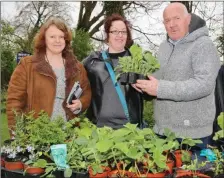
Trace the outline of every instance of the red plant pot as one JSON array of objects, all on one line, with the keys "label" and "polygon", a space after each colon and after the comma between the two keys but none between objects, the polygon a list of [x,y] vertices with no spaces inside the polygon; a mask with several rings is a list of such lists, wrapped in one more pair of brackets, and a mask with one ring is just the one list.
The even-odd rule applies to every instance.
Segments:
[{"label": "red plant pot", "polygon": [[125,177],[133,178],[136,177],[136,174],[132,172],[128,171],[118,170],[114,170],[109,172],[108,173],[108,177],[110,178]]},{"label": "red plant pot", "polygon": [[1,167],[4,167],[5,166],[5,162],[4,158],[1,157]]},{"label": "red plant pot", "polygon": [[173,160],[168,160],[167,159],[166,164],[168,168],[167,172],[170,174],[174,173],[173,172],[174,162]]},{"label": "red plant pot", "polygon": [[94,175],[93,176],[93,171],[91,167],[89,169],[89,177],[92,178],[96,178],[100,177],[104,178],[108,176],[108,173],[112,170],[108,167],[103,167],[103,171],[105,172],[101,173],[98,173]]},{"label": "red plant pot", "polygon": [[177,171],[176,169],[176,176],[174,177],[179,178],[186,177],[187,176],[192,177],[196,176],[200,178],[210,178],[210,176],[208,176],[197,171],[196,173],[189,170],[178,169]]},{"label": "red plant pot", "polygon": [[41,174],[45,172],[46,171],[42,168],[38,167],[33,167],[28,165],[24,165],[24,169],[26,173],[31,174]]},{"label": "red plant pot", "polygon": [[11,162],[5,161],[5,168],[8,170],[23,170],[24,168],[24,166],[22,162],[20,161]]},{"label": "red plant pot", "polygon": [[150,173],[146,174],[142,174],[141,177],[154,178],[164,178],[165,176],[165,172],[160,172],[162,173],[154,173],[156,174]]},{"label": "red plant pot", "polygon": [[[174,152],[175,156],[176,166],[178,168],[182,166],[182,150],[177,150]],[[193,152],[187,151],[190,155],[191,157],[192,153]]]}]

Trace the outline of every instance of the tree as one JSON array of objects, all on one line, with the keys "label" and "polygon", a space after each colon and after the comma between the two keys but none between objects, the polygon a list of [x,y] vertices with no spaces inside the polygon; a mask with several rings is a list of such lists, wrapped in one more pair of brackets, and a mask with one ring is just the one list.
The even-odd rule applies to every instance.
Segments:
[{"label": "tree", "polygon": [[185,5],[189,13],[192,13],[193,1],[171,1],[171,3],[179,2]]},{"label": "tree", "polygon": [[81,29],[77,30],[76,29],[73,33],[73,37],[72,44],[73,51],[79,61],[80,61],[86,57],[88,56],[89,52],[93,50],[93,44],[92,46],[91,41],[88,33]]},{"label": "tree", "polygon": [[218,42],[217,47],[218,51],[222,57],[223,55],[224,57],[224,34],[220,36],[217,38],[217,44]]},{"label": "tree", "polygon": [[71,19],[68,13],[69,11],[70,6],[65,3],[61,2],[36,1],[31,1],[33,2],[17,2],[17,9],[19,12],[12,24],[14,28],[13,40],[15,44],[17,44],[19,48],[19,50],[25,51],[31,53],[33,53],[33,41],[34,37],[40,28],[43,23],[51,16],[55,16],[59,17],[63,19],[68,23]]},{"label": "tree", "polygon": [[[141,13],[143,13],[139,11],[144,11],[144,13],[150,15],[150,12],[157,9],[161,6],[162,2],[147,2],[125,1],[121,1],[117,2],[109,1],[100,2],[92,1],[81,1],[80,4],[80,9],[79,13],[77,26],[77,30],[81,29],[89,33],[89,36],[93,39],[102,42],[104,41],[104,36],[102,33],[98,33],[104,22],[105,17],[113,13],[119,13],[124,16],[128,18],[133,19],[133,14]],[[150,40],[149,36],[162,35],[164,35],[162,33],[158,32],[153,33],[149,33],[145,31],[137,26],[132,26],[132,29],[138,33],[142,34],[146,38],[148,42],[154,46],[158,47],[159,46],[155,44]],[[98,14],[97,12],[97,14],[93,16],[94,11],[96,8],[100,9]]]},{"label": "tree", "polygon": [[15,53],[14,55],[13,51],[9,45],[5,45],[7,46],[2,46],[1,49],[1,89],[6,89],[8,85],[11,75],[16,65],[15,57]]}]

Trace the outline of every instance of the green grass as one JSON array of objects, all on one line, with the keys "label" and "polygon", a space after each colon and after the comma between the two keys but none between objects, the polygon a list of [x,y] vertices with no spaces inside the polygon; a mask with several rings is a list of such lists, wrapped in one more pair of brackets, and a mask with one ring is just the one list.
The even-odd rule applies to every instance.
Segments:
[{"label": "green grass", "polygon": [[2,91],[1,94],[1,117],[0,115],[1,123],[0,121],[1,129],[0,127],[1,131],[1,146],[2,144],[5,140],[10,138],[9,133],[8,126],[7,117],[5,112],[6,98],[5,100],[6,96],[6,91]]},{"label": "green grass", "polygon": [[5,113],[1,113],[1,146],[2,144],[5,140],[10,138],[9,133],[8,127],[7,118]]}]

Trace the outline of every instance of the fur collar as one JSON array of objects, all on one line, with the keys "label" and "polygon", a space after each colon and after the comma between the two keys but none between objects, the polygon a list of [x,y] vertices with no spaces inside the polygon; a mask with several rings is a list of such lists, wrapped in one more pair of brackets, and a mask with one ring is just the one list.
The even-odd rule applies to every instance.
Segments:
[{"label": "fur collar", "polygon": [[[51,67],[45,59],[45,54],[41,53],[43,54],[35,54],[33,57],[32,62],[34,65],[35,70],[40,73],[51,76],[52,77],[55,79],[56,79],[56,77]],[[66,80],[72,77],[76,76],[79,71],[78,66],[77,68],[78,62],[75,58],[71,56],[72,57],[66,57],[65,60],[65,74]]]}]

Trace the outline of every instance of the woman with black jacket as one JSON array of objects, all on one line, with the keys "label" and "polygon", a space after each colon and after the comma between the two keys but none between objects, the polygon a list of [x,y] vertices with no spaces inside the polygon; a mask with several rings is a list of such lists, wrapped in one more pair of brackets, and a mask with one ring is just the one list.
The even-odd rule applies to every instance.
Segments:
[{"label": "woman with black jacket", "polygon": [[[134,124],[138,124],[138,127],[143,128],[143,123],[142,119],[143,117],[143,103],[142,94],[136,91],[132,86],[128,84],[126,85],[122,84],[117,80],[125,100],[128,112],[125,112],[124,105],[121,104],[121,98],[118,94],[115,88],[105,61],[103,57],[102,52],[93,52],[83,61],[88,77],[90,81],[92,92],[92,97],[91,104],[87,112],[87,117],[91,120],[99,127],[108,126],[117,129],[123,127],[123,125],[129,122]],[[118,57],[129,56],[130,53],[127,47],[130,47],[131,43],[133,42],[132,39],[128,21],[118,14],[114,14],[106,18],[104,25],[104,29],[106,34],[106,41],[109,47],[105,52],[107,58],[113,70],[117,66],[118,62]]]}]

